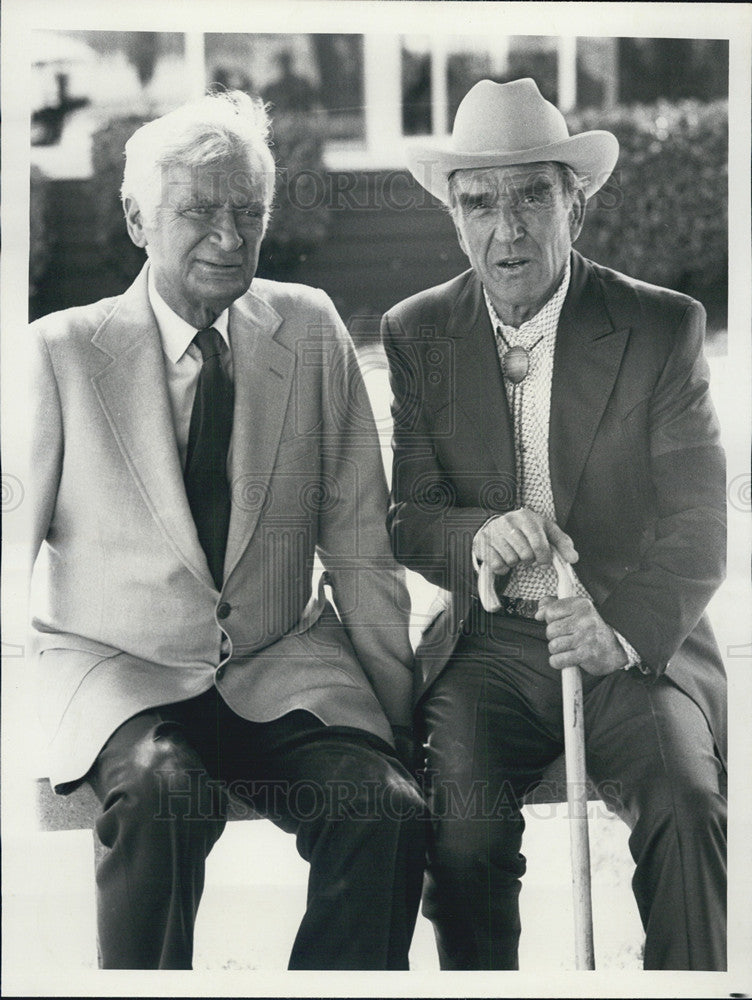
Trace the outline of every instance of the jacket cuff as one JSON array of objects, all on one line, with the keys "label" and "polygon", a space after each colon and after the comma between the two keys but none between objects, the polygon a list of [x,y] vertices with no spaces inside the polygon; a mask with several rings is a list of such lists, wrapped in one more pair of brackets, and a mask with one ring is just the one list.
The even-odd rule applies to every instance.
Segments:
[{"label": "jacket cuff", "polygon": [[628,660],[624,667],[626,671],[636,666],[642,674],[648,674],[651,672],[647,666],[641,660],[640,656],[635,649],[623,635],[615,629],[613,629],[614,635],[627,656]]}]

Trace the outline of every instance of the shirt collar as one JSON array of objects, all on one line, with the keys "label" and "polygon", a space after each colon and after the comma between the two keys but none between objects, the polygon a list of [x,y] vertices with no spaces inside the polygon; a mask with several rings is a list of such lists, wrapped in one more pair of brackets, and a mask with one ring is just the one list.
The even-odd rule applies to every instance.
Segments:
[{"label": "shirt collar", "polygon": [[506,334],[523,338],[528,331],[533,331],[551,326],[556,329],[570,282],[571,272],[570,258],[567,257],[564,274],[555,292],[536,314],[516,328],[508,326],[501,321],[484,286],[483,291],[488,312],[494,332],[501,328]]},{"label": "shirt collar", "polygon": [[[148,293],[150,304],[155,316],[164,352],[167,357],[173,364],[180,360],[198,331],[175,313],[165,302],[156,289],[152,267],[148,271]],[[229,310],[225,309],[214,321],[211,326],[218,331],[229,348]]]}]

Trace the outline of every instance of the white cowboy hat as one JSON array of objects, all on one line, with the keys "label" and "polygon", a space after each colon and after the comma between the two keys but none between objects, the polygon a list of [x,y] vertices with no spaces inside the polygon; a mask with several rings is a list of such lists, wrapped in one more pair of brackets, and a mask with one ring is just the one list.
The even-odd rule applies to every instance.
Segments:
[{"label": "white cowboy hat", "polygon": [[482,79],[465,95],[458,108],[450,141],[441,146],[411,144],[407,151],[408,168],[421,185],[444,203],[448,202],[448,176],[457,169],[519,165],[536,162],[554,161],[568,164],[582,180],[585,196],[589,198],[604,184],[614,168],[619,152],[618,139],[608,131],[589,131],[570,137],[564,117],[554,105],[542,97],[534,80],[525,78],[502,84]]}]

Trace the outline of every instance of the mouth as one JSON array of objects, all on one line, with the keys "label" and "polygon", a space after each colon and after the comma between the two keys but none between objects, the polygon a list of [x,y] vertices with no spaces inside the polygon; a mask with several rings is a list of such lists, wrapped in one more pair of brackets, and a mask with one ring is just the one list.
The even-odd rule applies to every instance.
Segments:
[{"label": "mouth", "polygon": [[201,266],[216,271],[224,271],[224,272],[236,270],[242,267],[242,262],[219,262],[204,260],[200,260],[196,262]]},{"label": "mouth", "polygon": [[519,270],[531,262],[527,258],[511,257],[497,261],[496,267],[506,272],[513,272]]}]

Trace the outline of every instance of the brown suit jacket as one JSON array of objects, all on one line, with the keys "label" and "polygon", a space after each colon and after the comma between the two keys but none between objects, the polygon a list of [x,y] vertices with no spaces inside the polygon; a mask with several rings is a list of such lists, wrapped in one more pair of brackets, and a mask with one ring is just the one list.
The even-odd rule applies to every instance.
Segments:
[{"label": "brown suit jacket", "polygon": [[[160,337],[147,297],[146,268],[123,296],[47,316],[31,326],[35,361],[30,396],[34,409],[30,471],[35,571],[33,630],[39,657],[41,714],[50,742],[50,777],[58,786],[82,777],[115,727],[140,710],[198,695],[215,684],[234,711],[252,720],[269,720],[295,708],[309,709],[326,723],[356,726],[391,741],[392,726],[409,724],[413,678],[404,572],[393,559],[385,526],[387,497],[382,460],[370,406],[347,332],[325,293],[302,286],[259,280],[229,309],[235,392],[231,472],[232,506],[222,591],[216,590],[188,507],[171,416]],[[314,555],[323,563],[339,617],[328,602],[324,585],[314,586]],[[222,636],[230,638],[231,656],[220,655]]]},{"label": "brown suit jacket", "polygon": [[[575,569],[606,622],[626,637],[654,673],[664,672],[704,710],[725,760],[726,696],[724,667],[704,610],[725,573],[725,471],[718,424],[708,393],[708,367],[702,352],[705,321],[703,306],[683,295],[642,283],[592,263],[573,251],[571,281],[558,326],[552,384],[549,445],[550,474],[558,524],[570,534],[581,557]],[[425,693],[448,659],[477,590],[471,559],[472,537],[489,516],[515,507],[515,467],[512,428],[494,338],[478,278],[472,270],[397,304],[383,319],[382,334],[390,365],[395,426],[392,501],[388,522],[397,559],[447,591],[446,607],[426,630],[418,651],[417,700]]]}]

